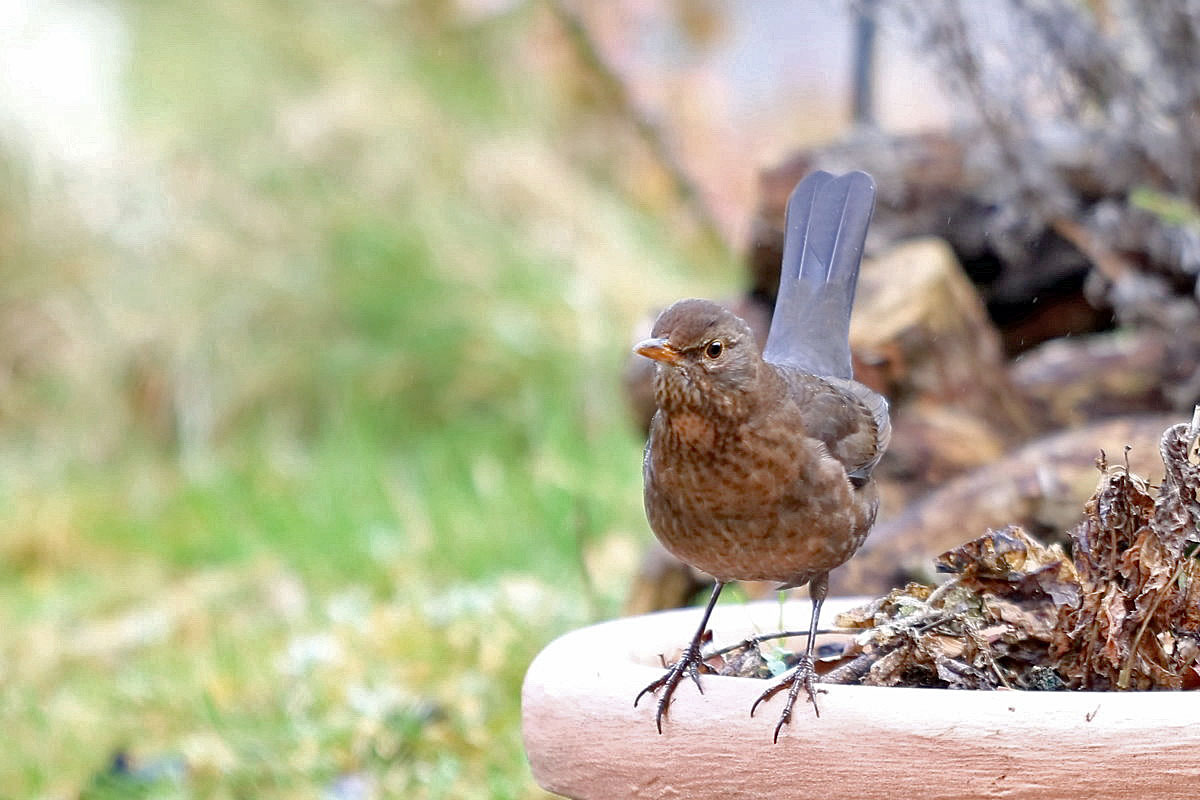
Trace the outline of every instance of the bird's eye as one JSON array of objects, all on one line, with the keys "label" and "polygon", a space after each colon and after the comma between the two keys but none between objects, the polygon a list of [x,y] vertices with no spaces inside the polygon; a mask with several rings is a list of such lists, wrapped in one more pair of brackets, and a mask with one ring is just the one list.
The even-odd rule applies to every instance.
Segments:
[{"label": "bird's eye", "polygon": [[724,346],[722,340],[711,340],[705,347],[704,353],[708,358],[713,359],[720,357],[724,349]]}]

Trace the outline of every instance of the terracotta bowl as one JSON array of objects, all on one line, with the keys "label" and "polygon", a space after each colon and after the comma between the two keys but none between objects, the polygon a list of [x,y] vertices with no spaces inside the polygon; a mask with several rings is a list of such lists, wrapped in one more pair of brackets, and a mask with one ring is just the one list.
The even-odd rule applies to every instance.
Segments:
[{"label": "terracotta bowl", "polygon": [[[638,691],[661,674],[658,654],[677,651],[699,624],[700,608],[615,620],[568,633],[548,645],[529,667],[523,689],[523,734],[534,777],[546,790],[573,798],[888,798],[1025,798],[1200,797],[1200,693],[1101,693],[982,691],[831,686],[820,697],[820,717],[800,698],[793,720],[774,745],[771,739],[783,698],[763,704],[752,719],[748,709],[767,683],[745,678],[702,675],[703,695],[688,681],[679,687],[660,736],[655,730],[653,698],[632,706]],[[717,644],[731,644],[754,632],[807,627],[809,604],[795,600],[782,607],[777,602],[719,605],[711,623]],[[825,624],[860,600],[829,599],[821,617]]]}]

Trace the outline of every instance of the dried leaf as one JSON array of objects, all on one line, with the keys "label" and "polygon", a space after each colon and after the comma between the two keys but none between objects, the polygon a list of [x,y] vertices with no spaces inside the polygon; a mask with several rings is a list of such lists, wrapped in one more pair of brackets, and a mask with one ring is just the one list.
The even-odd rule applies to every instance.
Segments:
[{"label": "dried leaf", "polygon": [[1090,666],[1098,673],[1117,673],[1129,652],[1128,639],[1123,626],[1127,615],[1126,596],[1116,585],[1110,587],[1099,607],[1100,633],[1103,644],[1097,656],[1107,659],[1107,665],[1095,660]]},{"label": "dried leaf", "polygon": [[1200,541],[1200,504],[1196,494],[1200,486],[1200,466],[1196,462],[1197,435],[1191,424],[1178,424],[1167,430],[1160,443],[1160,451],[1166,468],[1153,521],[1154,531],[1172,554],[1179,557],[1186,545]]},{"label": "dried leaf", "polygon": [[939,572],[957,573],[965,576],[1007,579],[1048,563],[1044,547],[1017,526],[1010,526],[1000,530],[989,530],[985,535],[944,553],[935,559],[935,564]]},{"label": "dried leaf", "polygon": [[872,628],[893,617],[902,616],[921,607],[933,591],[932,587],[916,583],[908,583],[905,587],[894,589],[886,595],[871,601],[867,604],[839,614],[836,619],[837,626],[843,628]]},{"label": "dried leaf", "polygon": [[897,648],[885,654],[873,664],[864,679],[863,683],[868,685],[885,686],[894,686],[902,683],[905,670],[909,664],[910,656],[906,648]]},{"label": "dried leaf", "polygon": [[985,607],[993,617],[1008,624],[1004,626],[994,626],[988,630],[989,639],[998,630],[1002,632],[1000,637],[1012,642],[1026,637],[1036,639],[1049,643],[1053,639],[1055,627],[1058,621],[1058,610],[1054,602],[1046,603],[1019,603],[1008,599],[991,596],[984,599]]}]

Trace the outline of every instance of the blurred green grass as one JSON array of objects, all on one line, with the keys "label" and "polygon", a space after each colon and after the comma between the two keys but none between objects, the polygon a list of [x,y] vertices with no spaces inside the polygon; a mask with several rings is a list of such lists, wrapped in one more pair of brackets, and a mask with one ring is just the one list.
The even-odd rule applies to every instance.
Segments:
[{"label": "blurred green grass", "polygon": [[371,796],[537,797],[519,743],[519,684],[528,661],[554,634],[616,611],[645,530],[640,507],[640,444],[625,417],[618,386],[632,322],[651,303],[684,293],[711,294],[729,264],[698,237],[677,208],[631,189],[653,169],[623,119],[578,97],[587,75],[574,75],[539,2],[473,18],[437,2],[129,2],[119,7],[129,27],[127,156],[104,189],[120,213],[97,227],[59,185],[37,186],[16,156],[5,157],[0,212],[0,627],[0,716],[11,744],[0,753],[0,788],[13,796],[133,797],[139,780],[105,772],[114,752],[161,770],[154,797],[324,797],[338,779],[363,779]]}]

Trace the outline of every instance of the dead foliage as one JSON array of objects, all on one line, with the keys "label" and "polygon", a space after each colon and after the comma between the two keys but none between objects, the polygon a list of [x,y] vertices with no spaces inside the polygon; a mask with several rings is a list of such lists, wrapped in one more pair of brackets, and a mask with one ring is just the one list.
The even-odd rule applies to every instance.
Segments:
[{"label": "dead foliage", "polygon": [[973,689],[1012,688],[1056,688],[1062,682],[1043,670],[1057,629],[1058,608],[1077,603],[1081,595],[1075,567],[1058,545],[1044,546],[1015,525],[983,536],[938,557],[938,569],[956,573],[952,580],[936,588],[912,583],[838,618],[838,625],[862,630],[842,656],[851,659],[825,677],[827,681],[889,686],[898,685]]},{"label": "dead foliage", "polygon": [[1090,689],[1179,689],[1200,684],[1197,665],[1200,616],[1197,560],[1192,555],[1200,520],[1197,492],[1200,480],[1196,454],[1196,431],[1189,425],[1175,425],[1165,433],[1160,446],[1166,473],[1155,497],[1145,482],[1122,468],[1108,469],[1087,508],[1085,520],[1071,533],[1082,596],[1078,604],[1062,608],[1050,656],[1070,687]]},{"label": "dead foliage", "polygon": [[856,633],[823,681],[837,683],[977,689],[999,688],[1117,690],[1187,689],[1200,686],[1200,565],[1193,552],[1200,537],[1200,409],[1192,423],[1171,426],[1160,440],[1165,476],[1157,489],[1122,465],[1110,466],[1102,453],[1096,464],[1102,474],[1081,523],[1069,533],[1070,554],[1059,545],[1045,546],[1016,525],[993,531],[937,557],[937,569],[954,577],[936,588],[913,582],[837,618],[838,626]]}]

